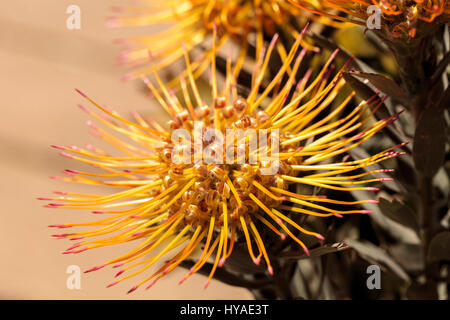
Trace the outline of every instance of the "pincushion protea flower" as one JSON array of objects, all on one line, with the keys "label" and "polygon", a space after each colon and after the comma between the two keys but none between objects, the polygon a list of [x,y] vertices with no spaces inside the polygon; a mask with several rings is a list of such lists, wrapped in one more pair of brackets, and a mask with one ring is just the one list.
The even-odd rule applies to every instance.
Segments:
[{"label": "pincushion protea flower", "polygon": [[[377,6],[382,12],[382,27],[390,34],[394,37],[408,36],[414,38],[419,30],[423,29],[421,25],[434,22],[438,24],[448,23],[450,18],[450,1],[446,0],[383,0],[379,1],[373,0],[369,1],[357,0],[359,1],[341,0],[289,0],[299,8],[310,11],[316,14],[328,16],[343,21],[350,22],[361,25],[365,25],[368,19],[374,12],[368,12],[368,8],[373,5]],[[331,13],[336,10],[348,15],[348,17],[344,17]]]},{"label": "pincushion protea flower", "polygon": [[[62,155],[94,166],[104,173],[95,173],[67,170],[67,176],[58,178],[65,181],[108,186],[122,190],[108,195],[95,195],[66,192],[57,192],[63,196],[40,199],[53,201],[47,207],[91,210],[96,214],[104,214],[106,218],[90,222],[50,226],[59,228],[90,227],[94,230],[52,235],[57,238],[80,240],[63,253],[68,254],[137,240],[141,243],[130,251],[85,272],[90,272],[107,266],[124,267],[116,276],[124,275],[108,287],[145,271],[170,252],[174,252],[159,268],[131,289],[130,293],[146,283],[148,289],[157,281],[199,250],[195,264],[181,282],[199,270],[209,259],[213,259],[213,267],[206,283],[205,288],[218,267],[224,266],[238,238],[245,239],[249,255],[257,266],[263,258],[268,273],[272,275],[271,258],[260,232],[264,228],[281,238],[289,236],[308,254],[308,247],[296,236],[298,232],[323,240],[323,235],[307,230],[295,222],[294,215],[309,215],[321,218],[371,212],[352,208],[344,211],[328,208],[332,204],[347,205],[378,202],[374,200],[350,202],[330,199],[325,196],[295,193],[288,189],[289,185],[300,184],[341,191],[358,190],[378,190],[366,184],[384,180],[380,178],[365,179],[367,175],[391,170],[357,171],[373,164],[400,155],[391,148],[368,158],[351,161],[326,162],[363,143],[395,119],[397,115],[371,124],[369,120],[380,104],[377,99],[362,102],[345,115],[344,109],[355,95],[351,92],[340,104],[331,107],[335,98],[345,84],[341,70],[334,75],[332,63],[337,53],[333,53],[315,79],[309,80],[311,73],[307,72],[296,84],[295,77],[307,50],[300,47],[302,36],[299,36],[278,73],[262,90],[261,86],[271,55],[276,46],[276,36],[256,63],[251,90],[245,98],[238,96],[230,57],[227,62],[227,72],[223,87],[219,91],[214,58],[211,64],[211,92],[213,103],[207,106],[196,85],[187,51],[184,51],[188,75],[187,81],[182,86],[182,99],[169,92],[155,70],[154,75],[160,86],[160,91],[148,79],[143,79],[172,119],[163,127],[153,120],[134,114],[136,121],[126,120],[114,111],[99,105],[81,91],[79,93],[104,113],[104,117],[82,106],[92,118],[131,141],[127,142],[90,122],[97,135],[121,152],[122,156],[111,155],[100,149],[90,145],[85,148],[53,146],[63,150]],[[269,164],[259,159],[253,164],[249,163],[250,152],[245,148],[243,163],[221,164],[201,162],[193,163],[175,163],[172,159],[176,145],[171,139],[174,130],[183,129],[191,132],[196,121],[202,123],[205,129],[214,129],[224,133],[226,129],[264,129],[270,134],[279,129],[278,141],[279,148],[276,172],[267,176],[261,173]],[[232,139],[225,148],[240,149],[242,141]]]},{"label": "pincushion protea flower", "polygon": [[[292,43],[299,35],[297,24],[304,25],[308,16],[321,20],[326,20],[321,17],[315,17],[306,11],[302,12],[283,0],[172,0],[164,2],[144,1],[140,7],[119,6],[116,10],[125,13],[121,16],[108,19],[108,26],[152,26],[156,27],[158,23],[167,23],[171,25],[168,29],[150,35],[133,37],[117,40],[125,45],[125,49],[120,55],[119,59],[121,63],[135,67],[147,65],[125,76],[123,80],[127,81],[152,72],[152,68],[148,66],[148,51],[152,51],[155,66],[158,71],[171,65],[183,56],[183,49],[180,44],[184,41],[189,51],[198,48],[206,50],[191,66],[195,77],[208,68],[209,62],[206,58],[211,53],[209,41],[216,26],[218,34],[218,49],[230,39],[241,48],[238,61],[235,69],[238,74],[247,54],[250,36],[255,35],[256,58],[263,46],[265,36],[271,37],[276,33],[282,32],[284,36],[292,37]],[[282,42],[277,42],[276,49],[282,58],[286,57],[286,50]],[[328,21],[329,24],[337,25],[336,23]]]}]

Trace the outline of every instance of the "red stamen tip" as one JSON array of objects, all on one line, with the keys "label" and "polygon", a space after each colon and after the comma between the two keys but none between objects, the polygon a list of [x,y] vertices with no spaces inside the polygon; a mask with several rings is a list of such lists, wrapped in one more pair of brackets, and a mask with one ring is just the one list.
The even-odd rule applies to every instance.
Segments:
[{"label": "red stamen tip", "polygon": [[257,258],[253,259],[253,261],[255,265],[259,265],[261,260],[259,259],[261,258]]},{"label": "red stamen tip", "polygon": [[90,111],[84,106],[79,104],[78,107],[83,111],[87,113]]},{"label": "red stamen tip", "polygon": [[273,37],[270,43],[270,46],[274,46],[279,37],[279,35],[277,32]]},{"label": "red stamen tip", "polygon": [[135,286],[131,288],[127,293],[128,294],[129,294],[134,291],[139,287],[137,286]]},{"label": "red stamen tip", "polygon": [[205,284],[203,288],[206,289],[207,289],[207,286],[208,288],[210,281],[209,283],[209,279]]},{"label": "red stamen tip", "polygon": [[364,133],[361,133],[354,136],[355,141],[356,140],[362,138],[364,135]]},{"label": "red stamen tip", "polygon": [[96,266],[92,268],[85,271],[84,272],[84,273],[88,273],[94,271],[96,271],[104,267],[106,265],[102,265],[100,266]]},{"label": "red stamen tip", "polygon": [[371,210],[363,210],[362,209],[361,214],[370,214],[374,212]]},{"label": "red stamen tip", "polygon": [[84,249],[81,249],[77,250],[71,252],[75,254],[77,253],[80,253],[84,251],[88,250],[88,248],[82,248]]},{"label": "red stamen tip", "polygon": [[146,288],[146,290],[150,289],[156,282],[158,280],[153,280]]},{"label": "red stamen tip", "polygon": [[118,27],[120,23],[120,19],[115,17],[109,17],[111,18],[107,18],[106,22],[106,26],[111,28],[114,27]]},{"label": "red stamen tip", "polygon": [[83,92],[76,88],[75,87],[75,91],[81,95],[82,96],[86,98],[88,97],[83,93]]},{"label": "red stamen tip", "polygon": [[98,126],[94,124],[91,120],[88,120],[86,123],[86,124],[96,130],[98,129]]},{"label": "red stamen tip", "polygon": [[121,270],[114,276],[117,277],[124,273],[126,271],[124,270],[125,269]]},{"label": "red stamen tip", "polygon": [[367,187],[366,190],[369,191],[379,191],[379,188],[373,187]]},{"label": "red stamen tip", "polygon": [[226,260],[226,259],[222,257],[219,261],[218,266],[221,267],[223,266]]},{"label": "red stamen tip", "polygon": [[308,248],[304,247],[306,248],[303,248],[306,255],[309,256],[310,256],[310,250],[309,252]]},{"label": "red stamen tip", "polygon": [[119,281],[114,281],[116,282],[113,282],[107,285],[107,288],[111,287],[117,284]]},{"label": "red stamen tip", "polygon": [[65,157],[73,159],[72,158],[74,157],[70,154],[65,152],[61,152],[60,155]]},{"label": "red stamen tip", "polygon": [[66,234],[56,234],[52,235],[52,237],[61,238],[66,237],[70,234],[64,233]]},{"label": "red stamen tip", "polygon": [[170,270],[170,268],[168,267],[161,273],[164,275],[166,275]]},{"label": "red stamen tip", "polygon": [[318,238],[320,240],[324,240],[325,239],[324,236],[321,235],[321,234],[317,234],[315,235],[317,239]]},{"label": "red stamen tip", "polygon": [[130,81],[134,79],[135,77],[131,74],[127,74],[122,77],[122,81],[125,82],[125,83]]},{"label": "red stamen tip", "polygon": [[47,205],[54,207],[64,206],[64,204],[58,203],[50,203]]},{"label": "red stamen tip", "polygon": [[274,274],[273,269],[270,265],[268,268],[268,271],[271,276],[272,275]]},{"label": "red stamen tip", "polygon": [[82,244],[80,243],[76,243],[78,244],[75,244],[66,250],[66,252],[73,250],[73,249],[78,247]]},{"label": "red stamen tip", "polygon": [[57,224],[53,225],[49,225],[48,227],[64,228],[69,228],[72,226],[68,225],[60,224]]},{"label": "red stamen tip", "polygon": [[63,146],[57,145],[51,145],[51,147],[57,149],[62,150],[66,150],[67,148]]}]

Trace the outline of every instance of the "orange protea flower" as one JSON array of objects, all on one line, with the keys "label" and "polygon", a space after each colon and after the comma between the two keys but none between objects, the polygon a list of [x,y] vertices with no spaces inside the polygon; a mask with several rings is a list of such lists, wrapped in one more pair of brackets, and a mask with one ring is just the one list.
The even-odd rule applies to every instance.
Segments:
[{"label": "orange protea flower", "polygon": [[[231,59],[227,61],[227,73],[220,91],[216,74],[215,58],[211,63],[211,104],[207,104],[197,88],[186,48],[184,52],[188,78],[182,85],[181,95],[177,97],[169,92],[155,71],[155,77],[160,87],[160,91],[148,80],[144,79],[156,98],[172,119],[165,127],[134,113],[136,121],[126,120],[114,111],[101,106],[82,92],[78,92],[104,113],[104,117],[82,107],[93,118],[131,142],[126,142],[91,123],[98,136],[118,150],[123,155],[111,155],[100,149],[90,145],[86,148],[53,146],[63,150],[62,155],[94,166],[103,172],[95,173],[67,170],[67,176],[58,178],[65,181],[108,186],[122,190],[106,195],[92,195],[67,192],[58,192],[63,196],[41,199],[53,201],[47,207],[92,210],[107,217],[96,221],[50,226],[59,228],[82,227],[93,227],[93,230],[59,234],[53,237],[80,240],[63,253],[77,253],[95,248],[140,240],[136,248],[87,271],[94,271],[109,265],[116,267],[125,266],[117,275],[124,275],[108,287],[143,272],[160,260],[163,255],[175,251],[159,268],[129,291],[133,291],[145,283],[148,289],[159,279],[170,272],[197,250],[201,252],[195,264],[181,282],[197,271],[213,256],[213,267],[208,278],[207,285],[218,267],[223,265],[232,252],[236,239],[245,239],[249,255],[257,266],[263,258],[268,272],[272,274],[270,254],[260,233],[262,227],[266,227],[279,237],[290,236],[308,254],[308,247],[295,235],[299,232],[323,240],[323,235],[305,229],[288,216],[301,214],[319,217],[343,216],[347,214],[370,213],[366,210],[351,208],[345,211],[330,209],[329,204],[351,205],[377,202],[373,200],[346,202],[312,194],[298,194],[287,189],[290,184],[299,184],[347,192],[351,190],[378,190],[366,184],[386,180],[382,178],[364,179],[367,175],[391,170],[356,171],[400,154],[391,148],[368,158],[351,161],[325,162],[363,143],[395,119],[397,115],[375,122],[369,120],[382,102],[377,97],[361,103],[344,114],[344,110],[356,93],[351,93],[341,102],[332,107],[335,98],[345,84],[341,69],[333,76],[332,62],[338,52],[333,53],[313,81],[309,71],[295,83],[295,77],[307,50],[299,46],[303,37],[299,35],[277,75],[262,88],[269,60],[276,46],[276,36],[257,61],[251,89],[245,98],[238,96]],[[222,142],[205,134],[200,137],[200,145],[214,146],[208,156],[218,156],[220,146],[239,154],[231,163],[225,162],[224,155],[217,157],[215,162],[207,161],[207,154],[194,163],[174,161],[180,136],[173,140],[173,135],[181,130],[192,134],[197,123],[201,123],[202,132],[212,130],[225,134],[227,129],[244,130],[243,137]],[[258,144],[258,156],[254,164],[250,162],[253,152],[246,143],[250,130],[264,130],[271,136],[268,145]],[[186,151],[197,148],[196,141],[183,137]],[[260,158],[262,148],[270,149],[271,158]],[[270,174],[264,174],[264,170],[273,165],[278,169]],[[275,145],[279,146],[277,153],[272,151]]]},{"label": "orange protea flower", "polygon": [[[205,59],[211,54],[209,41],[216,26],[218,38],[217,48],[219,48],[230,39],[241,48],[238,61],[235,69],[238,74],[249,48],[249,40],[255,47],[257,58],[264,43],[264,37],[270,37],[279,32],[293,42],[299,34],[297,25],[304,25],[308,18],[314,17],[308,12],[297,9],[284,0],[171,0],[166,2],[154,1],[144,1],[140,7],[121,7],[115,9],[124,13],[122,17],[115,17],[108,20],[108,26],[155,26],[159,23],[170,23],[170,28],[150,35],[133,37],[117,40],[125,45],[125,49],[119,57],[120,62],[133,67],[147,65],[125,76],[123,80],[130,80],[152,72],[149,66],[148,51],[152,52],[155,68],[159,70],[170,66],[179,59],[183,57],[183,49],[180,44],[184,42],[189,51],[198,48],[206,51],[191,65],[195,77],[202,73],[209,65],[209,59]],[[285,58],[287,53],[282,42],[277,42],[276,48],[281,57]],[[315,17],[319,20],[326,20],[321,17]],[[302,45],[308,46],[307,42]]]},{"label": "orange protea flower", "polygon": [[[424,28],[424,24],[435,22],[438,24],[448,23],[450,18],[450,1],[446,0],[383,0],[379,1],[375,0],[369,0],[365,1],[361,0],[352,1],[348,0],[289,0],[299,8],[310,11],[316,14],[331,17],[343,21],[350,22],[361,25],[366,25],[369,16],[375,12],[368,12],[368,8],[373,5],[377,6],[382,12],[382,28],[394,37],[408,36],[414,38],[418,31],[429,28]],[[337,15],[336,11],[341,12],[347,15],[346,17]]]}]

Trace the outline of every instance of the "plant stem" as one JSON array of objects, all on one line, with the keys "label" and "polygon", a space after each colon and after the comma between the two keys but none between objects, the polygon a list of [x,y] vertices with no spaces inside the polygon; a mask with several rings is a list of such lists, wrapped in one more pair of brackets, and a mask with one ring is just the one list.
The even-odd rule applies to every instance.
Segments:
[{"label": "plant stem", "polygon": [[[408,42],[399,41],[383,37],[396,58],[399,69],[400,81],[400,85],[408,98],[409,104],[407,107],[415,119],[414,127],[414,131],[423,112],[427,112],[431,103],[436,100],[436,96],[440,96],[444,90],[442,84],[434,85],[430,83],[430,78],[436,69],[438,58],[437,54],[438,50],[433,39],[439,32],[438,28],[433,32],[429,32],[427,36],[416,39],[412,39]],[[433,209],[434,198],[433,189],[433,175],[422,171],[415,167],[418,184],[417,190],[419,197],[419,201],[417,210],[420,228],[420,235],[423,264],[423,270],[427,284],[432,284],[435,276],[433,267],[427,262],[427,258],[429,247],[433,234],[437,230],[434,226],[434,218],[435,213]],[[428,136],[433,140],[434,131],[429,131]],[[429,157],[435,156],[430,153],[425,155]]]},{"label": "plant stem", "polygon": [[432,215],[433,191],[432,178],[423,175],[419,172],[418,174],[419,178],[420,209],[420,222],[421,242],[423,257],[423,269],[428,283],[433,277],[431,271],[430,266],[427,261],[428,250],[432,235],[433,232],[432,227]]}]

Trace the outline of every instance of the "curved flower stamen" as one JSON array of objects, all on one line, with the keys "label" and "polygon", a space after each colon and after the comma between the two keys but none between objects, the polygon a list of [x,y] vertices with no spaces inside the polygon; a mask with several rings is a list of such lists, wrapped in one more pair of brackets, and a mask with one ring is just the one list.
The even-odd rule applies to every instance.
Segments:
[{"label": "curved flower stamen", "polygon": [[[126,81],[151,73],[153,68],[148,66],[148,50],[152,51],[154,59],[153,65],[158,71],[168,67],[183,57],[183,49],[180,44],[184,42],[189,52],[201,47],[204,51],[192,65],[193,77],[197,77],[209,67],[209,58],[214,56],[209,40],[213,34],[213,29],[217,28],[217,49],[222,48],[230,40],[240,47],[235,70],[235,76],[239,73],[245,58],[248,54],[250,42],[255,47],[256,57],[260,56],[266,37],[272,37],[276,34],[281,32],[293,42],[299,35],[297,24],[303,27],[308,19],[319,20],[323,23],[339,27],[339,23],[312,15],[307,11],[297,9],[284,0],[175,0],[158,4],[145,2],[139,7],[124,7],[116,8],[122,15],[108,19],[108,25],[112,27],[141,26],[155,26],[159,23],[170,23],[168,29],[149,35],[128,38],[117,40],[124,45],[125,50],[120,54],[119,61],[126,65],[139,68],[124,77]],[[276,49],[282,60],[287,56],[287,50],[279,40],[276,45]],[[302,45],[311,50],[317,50],[311,45],[303,40]],[[170,88],[177,79],[168,84]]]},{"label": "curved flower stamen", "polygon": [[[63,253],[69,254],[132,241],[140,241],[136,248],[85,272],[95,271],[109,265],[122,268],[116,276],[122,276],[109,287],[146,271],[167,255],[172,255],[157,270],[132,288],[130,292],[145,284],[148,289],[188,258],[203,244],[196,262],[181,283],[198,271],[212,258],[212,268],[205,287],[213,276],[217,268],[226,265],[226,260],[232,253],[237,238],[243,239],[247,246],[250,257],[257,266],[263,260],[269,274],[273,274],[270,251],[261,232],[265,227],[281,238],[290,237],[308,254],[308,249],[298,234],[324,240],[322,235],[301,226],[289,217],[302,214],[323,217],[370,213],[366,210],[334,210],[329,204],[351,205],[377,202],[372,200],[350,202],[330,199],[322,195],[296,194],[289,189],[289,185],[300,184],[341,191],[378,189],[367,184],[383,181],[387,178],[366,179],[367,175],[391,170],[374,170],[362,173],[357,170],[402,154],[394,150],[397,146],[365,159],[325,163],[323,160],[332,159],[361,144],[395,120],[398,114],[370,124],[369,120],[382,102],[379,98],[363,101],[348,114],[343,113],[355,93],[350,93],[339,105],[333,105],[334,100],[345,84],[342,68],[332,76],[332,63],[338,52],[333,53],[318,75],[311,82],[309,71],[298,81],[294,81],[306,50],[300,48],[303,33],[296,40],[278,73],[273,79],[265,79],[265,69],[276,44],[276,38],[260,57],[252,80],[253,86],[246,98],[238,96],[230,56],[227,63],[229,72],[221,88],[215,75],[215,63],[211,63],[212,72],[211,95],[214,101],[208,105],[196,85],[186,48],[187,77],[178,96],[172,94],[153,70],[161,88],[157,89],[148,79],[143,78],[171,119],[165,127],[134,113],[135,121],[126,120],[114,111],[101,106],[88,96],[78,91],[107,117],[101,116],[87,108],[81,108],[95,119],[122,137],[119,138],[92,124],[97,136],[117,149],[124,156],[113,156],[90,144],[86,148],[54,146],[65,156],[90,164],[105,172],[95,173],[70,170],[59,180],[120,188],[120,191],[107,195],[93,195],[65,192],[56,197],[42,199],[53,201],[48,207],[89,210],[107,217],[96,221],[51,226],[60,228],[91,227],[88,231],[58,234],[53,237],[80,240]],[[214,145],[208,135],[201,135],[201,143],[233,149],[233,162],[227,162],[227,154],[215,158],[224,162],[208,162],[209,157],[219,154],[216,148],[198,161],[176,162],[174,150],[179,146],[176,141],[184,140],[184,151],[195,150],[197,141],[181,136],[174,142],[171,138],[180,128],[195,135],[195,122],[201,122],[202,133],[213,129],[226,135],[226,129],[241,130],[247,133]],[[264,130],[269,134],[268,144],[252,149],[246,146],[252,130]],[[250,161],[254,155],[271,154],[270,161],[257,155],[255,163]],[[278,169],[268,175],[263,172],[273,165]],[[195,161],[195,151],[186,159]],[[268,83],[263,90],[258,89],[263,82]],[[278,150],[271,150],[276,143],[280,146]]]}]

